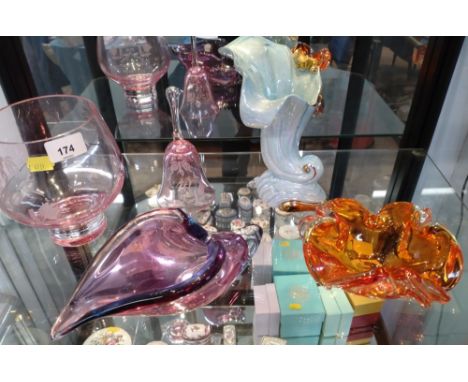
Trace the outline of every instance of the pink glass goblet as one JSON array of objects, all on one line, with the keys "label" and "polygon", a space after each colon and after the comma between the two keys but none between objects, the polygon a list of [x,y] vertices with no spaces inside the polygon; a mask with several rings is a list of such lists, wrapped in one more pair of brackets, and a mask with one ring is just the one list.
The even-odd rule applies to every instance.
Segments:
[{"label": "pink glass goblet", "polygon": [[144,111],[150,109],[156,108],[157,102],[157,97],[155,86],[162,76],[167,72],[170,61],[170,55],[166,41],[163,37],[147,36],[100,36],[97,41],[98,59],[101,68],[107,77],[118,83],[124,90],[127,98],[127,102],[130,107],[135,109]]},{"label": "pink glass goblet", "polygon": [[22,224],[34,227],[49,229],[53,241],[58,245],[71,247],[84,245],[98,237],[106,227],[106,219],[103,212],[115,198],[120,191],[124,181],[124,167],[119,150],[113,137],[95,105],[86,98],[74,96],[54,95],[30,99],[13,104],[0,110],[0,209],[10,218]]}]

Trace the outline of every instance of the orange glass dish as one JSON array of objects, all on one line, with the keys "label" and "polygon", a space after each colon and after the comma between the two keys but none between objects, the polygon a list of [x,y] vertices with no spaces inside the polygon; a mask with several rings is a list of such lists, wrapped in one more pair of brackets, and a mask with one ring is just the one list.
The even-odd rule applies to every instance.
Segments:
[{"label": "orange glass dish", "polygon": [[383,207],[378,214],[372,214],[358,202],[352,199],[337,198],[323,203],[305,203],[297,201],[287,201],[279,207],[287,212],[304,211],[314,211],[315,215],[304,218],[300,228],[303,236],[305,260],[309,271],[317,282],[325,286],[341,287],[347,291],[368,297],[389,298],[407,297],[415,300],[426,308],[433,302],[447,303],[450,299],[447,292],[457,284],[463,272],[463,257],[461,249],[454,236],[443,226],[431,223],[431,210],[421,209],[409,202],[394,202]]}]

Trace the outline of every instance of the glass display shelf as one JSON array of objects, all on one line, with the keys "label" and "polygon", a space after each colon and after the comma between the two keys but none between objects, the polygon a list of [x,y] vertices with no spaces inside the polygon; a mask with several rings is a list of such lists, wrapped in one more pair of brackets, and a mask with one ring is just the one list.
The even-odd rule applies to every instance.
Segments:
[{"label": "glass display shelf", "polygon": [[[321,116],[312,119],[306,127],[303,134],[303,142],[310,138],[355,137],[376,137],[401,136],[404,129],[404,124],[379,94],[372,83],[363,77],[344,70],[330,68],[322,73],[325,108],[324,112]],[[115,115],[115,136],[118,141],[129,142],[139,142],[152,141],[169,142],[172,138],[172,129],[169,112],[164,106],[152,112],[138,113],[130,109],[126,104],[124,93],[120,86],[114,82],[102,77],[93,80],[81,94],[92,100],[101,108],[101,112],[106,115],[105,109],[113,108]],[[238,104],[228,109],[221,109],[216,118],[213,131],[210,137],[192,139],[184,127],[184,138],[198,141],[249,140],[260,140],[260,130],[247,127],[242,122],[239,115]],[[185,70],[179,62],[172,59],[168,74],[168,83],[183,89],[183,81]],[[345,113],[355,113],[357,117],[354,132],[342,132],[342,125]],[[357,98],[361,101],[353,103],[358,105],[358,110],[352,107],[346,108],[347,101],[351,98]],[[357,94],[351,93],[350,80],[354,81],[357,86],[352,87]],[[158,92],[160,104],[165,95]],[[356,91],[362,85],[362,92]]]},{"label": "glass display shelf", "polygon": [[[58,341],[51,341],[49,334],[51,326],[71,295],[79,277],[80,266],[86,265],[109,237],[123,224],[138,214],[152,209],[157,187],[161,182],[163,154],[124,154],[128,179],[121,193],[106,211],[109,224],[103,236],[88,246],[70,249],[56,246],[51,241],[46,230],[34,229],[20,225],[0,214],[0,344],[82,344],[94,331],[110,326],[120,327],[129,333],[133,344],[146,344],[152,341],[167,340],[167,328],[173,320],[182,318],[189,322],[211,325],[211,344],[222,344],[223,325],[235,324],[238,344],[253,344],[253,332],[254,302],[251,282],[253,269],[249,266],[235,281],[227,293],[209,305],[181,315],[160,317],[131,316],[127,317],[114,316],[95,320],[82,326]],[[452,301],[445,305],[434,304],[428,309],[422,309],[416,303],[405,300],[387,300],[382,309],[379,322],[374,331],[376,342],[383,344],[468,343],[468,329],[466,325],[468,317],[468,280],[466,276],[451,293]],[[346,173],[340,174],[344,181],[341,196],[357,199],[371,210],[376,211],[383,206],[389,187],[395,161],[401,150],[353,150],[348,152],[349,159]],[[459,231],[458,238],[463,249],[468,248],[468,231],[462,220],[461,211],[467,213],[466,206],[429,157],[407,149],[407,156],[416,156],[425,162],[412,201],[421,206],[432,208],[434,220],[446,226],[453,232]],[[218,196],[223,191],[235,192],[266,169],[259,152],[247,153],[201,153],[205,171]],[[326,192],[330,191],[337,157],[344,152],[328,150],[314,153],[322,159],[325,169],[324,175],[319,182]],[[270,234],[275,235],[274,224],[271,224]]]}]

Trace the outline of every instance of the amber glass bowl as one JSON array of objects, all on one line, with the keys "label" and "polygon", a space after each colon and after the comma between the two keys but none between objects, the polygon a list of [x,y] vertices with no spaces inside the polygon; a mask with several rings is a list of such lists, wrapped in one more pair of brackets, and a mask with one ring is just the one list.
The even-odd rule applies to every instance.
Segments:
[{"label": "amber glass bowl", "polygon": [[455,238],[449,230],[441,225],[432,223],[431,210],[421,209],[410,202],[396,202],[385,205],[378,214],[372,214],[356,200],[339,198],[318,204],[312,204],[293,201],[283,203],[282,209],[288,211],[313,211],[312,215],[303,220],[301,230],[303,236],[305,260],[309,271],[316,281],[322,285],[340,287],[350,292],[370,297],[389,298],[397,298],[404,297],[414,299],[426,308],[433,302],[447,303],[450,299],[447,292],[459,282],[463,271],[463,257],[461,249]]}]

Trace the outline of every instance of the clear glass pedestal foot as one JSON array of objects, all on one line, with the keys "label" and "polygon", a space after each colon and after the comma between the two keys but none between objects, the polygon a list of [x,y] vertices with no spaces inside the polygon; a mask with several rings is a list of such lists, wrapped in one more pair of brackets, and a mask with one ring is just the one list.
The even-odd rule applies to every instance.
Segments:
[{"label": "clear glass pedestal foot", "polygon": [[107,220],[104,214],[100,214],[88,223],[78,226],[65,229],[50,229],[51,238],[55,244],[65,247],[78,247],[89,243],[99,237],[105,230],[107,226]]}]

